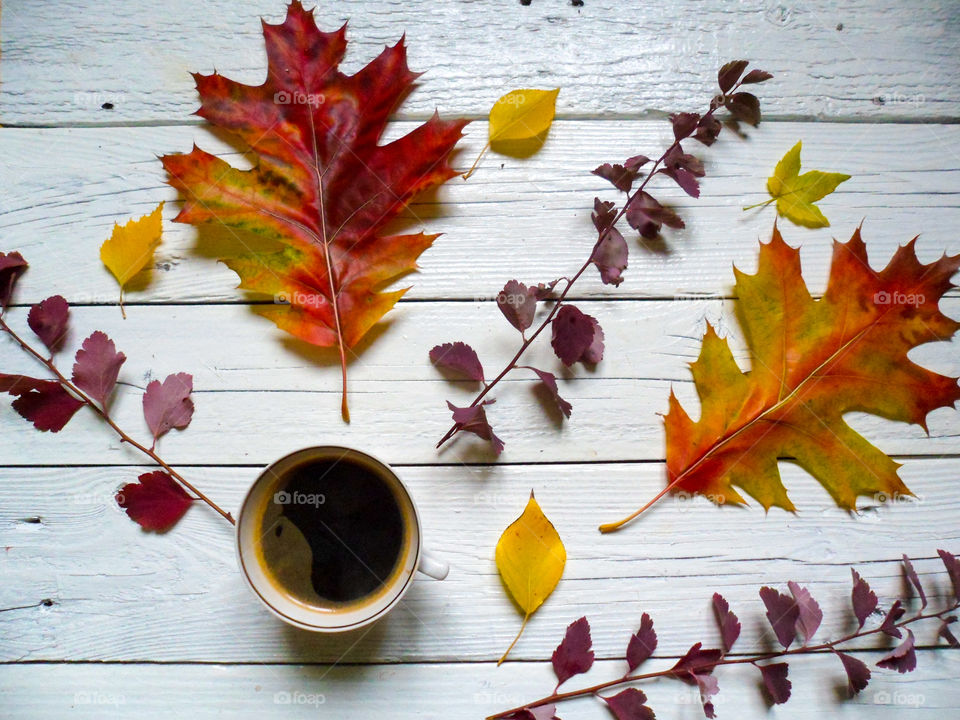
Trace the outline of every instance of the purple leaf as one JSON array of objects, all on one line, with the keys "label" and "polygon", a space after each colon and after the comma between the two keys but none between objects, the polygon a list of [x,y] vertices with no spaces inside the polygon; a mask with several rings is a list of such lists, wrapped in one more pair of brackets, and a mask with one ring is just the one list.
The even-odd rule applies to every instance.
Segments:
[{"label": "purple leaf", "polygon": [[714,706],[710,699],[719,692],[718,681],[715,677],[709,674],[694,674],[694,679],[700,692],[700,697],[704,713],[706,717],[711,719],[716,717]]},{"label": "purple leaf", "polygon": [[632,673],[636,668],[650,657],[657,647],[657,638],[652,619],[647,613],[643,613],[638,631],[631,636],[627,647],[626,656],[629,668],[628,672]]},{"label": "purple leaf", "polygon": [[954,555],[946,551],[938,549],[938,554],[943,562],[951,580],[953,587],[955,596],[958,602],[960,602],[960,563]]},{"label": "purple leaf", "polygon": [[848,678],[848,685],[852,694],[855,695],[862,691],[867,685],[871,677],[871,672],[867,665],[860,660],[850,655],[835,650],[834,651],[841,661]]},{"label": "purple leaf", "polygon": [[852,600],[853,609],[858,621],[860,629],[862,628],[867,617],[875,611],[878,605],[878,601],[877,597],[868,584],[855,570],[851,569],[853,579]]},{"label": "purple leaf", "polygon": [[757,97],[749,93],[743,92],[739,92],[726,98],[724,104],[727,109],[735,119],[749,124],[755,127],[759,125],[761,118],[761,114],[759,101]]},{"label": "purple leaf", "polygon": [[632,185],[638,174],[636,170],[629,169],[623,165],[606,163],[594,169],[591,173],[607,180],[619,190],[626,193],[630,192]]},{"label": "purple leaf", "polygon": [[690,196],[696,198],[700,196],[699,184],[694,174],[687,170],[680,168],[668,168],[658,171],[670,177]]},{"label": "purple leaf", "polygon": [[436,346],[430,351],[429,358],[434,365],[460,374],[476,382],[483,382],[484,378],[483,368],[477,355],[473,348],[465,343],[459,342],[447,343]]},{"label": "purple leaf", "polygon": [[784,662],[758,666],[761,672],[764,684],[772,699],[775,704],[781,704],[786,702],[790,697],[792,684],[788,677],[788,664]]},{"label": "purple leaf", "polygon": [[670,115],[670,119],[672,124],[675,138],[678,142],[688,137],[695,131],[700,120],[700,115],[696,113],[683,112]]},{"label": "purple leaf", "polygon": [[123,353],[117,351],[113,342],[106,334],[100,331],[94,331],[83,343],[81,348],[76,354],[72,377],[73,381],[78,387],[103,406],[115,386],[120,368],[126,358]]},{"label": "purple leaf", "polygon": [[949,645],[955,648],[960,648],[960,642],[950,630],[949,625],[957,621],[957,616],[948,616],[943,619],[936,635],[946,640]]},{"label": "purple leaf", "polygon": [[892,637],[901,638],[902,634],[900,630],[896,625],[897,622],[905,613],[901,602],[898,598],[894,603],[882,622],[880,628],[881,631]]},{"label": "purple leaf", "polygon": [[714,593],[713,598],[713,605],[715,614],[721,635],[724,653],[728,653],[731,649],[738,638],[741,630],[741,625],[736,615],[729,610],[729,606],[726,600],[718,593]]},{"label": "purple leaf", "polygon": [[773,78],[773,75],[765,71],[757,69],[753,69],[743,79],[741,84],[753,84],[763,82],[772,78]]},{"label": "purple leaf", "polygon": [[598,232],[604,232],[607,228],[611,227],[616,216],[615,203],[608,201],[602,201],[595,197],[594,210],[591,214],[591,218]]},{"label": "purple leaf", "polygon": [[554,288],[560,282],[560,278],[547,283],[540,283],[534,288],[532,290],[537,300],[544,300],[552,297]]},{"label": "purple leaf", "polygon": [[553,653],[551,658],[554,671],[558,679],[557,688],[571,677],[588,671],[594,662],[594,654],[591,649],[592,643],[589,624],[585,617],[581,617],[568,626],[563,640]]},{"label": "purple leaf", "polygon": [[909,558],[904,554],[902,558],[904,571],[910,583],[916,591],[921,601],[921,610],[927,606],[927,599],[925,593],[918,576]]},{"label": "purple leaf", "polygon": [[61,295],[54,295],[31,307],[28,316],[28,324],[31,329],[40,339],[52,354],[59,350],[67,334],[69,309],[67,301]]},{"label": "purple leaf", "polygon": [[805,644],[811,640],[823,619],[823,614],[818,604],[812,597],[808,590],[789,580],[788,586],[797,604],[799,611],[797,626]]},{"label": "purple leaf", "polygon": [[556,706],[552,704],[547,704],[529,708],[525,708],[530,720],[554,720],[556,710]]},{"label": "purple leaf", "polygon": [[35,428],[41,431],[59,432],[84,404],[68,392],[56,381],[37,379],[16,375],[0,374],[0,392],[6,392],[16,397],[11,406],[24,418],[32,422]]},{"label": "purple leaf", "polygon": [[455,406],[448,401],[448,407],[452,413],[454,422],[458,425],[460,430],[472,433],[490,442],[497,457],[502,453],[505,444],[494,433],[492,428],[487,420],[484,405],[493,404],[494,400],[486,400],[481,404],[462,408]]},{"label": "purple leaf", "polygon": [[710,673],[722,657],[722,651],[718,649],[702,649],[702,643],[696,642],[687,652],[670,670],[672,674],[690,684],[698,684],[694,675]]},{"label": "purple leaf", "polygon": [[701,160],[692,154],[685,153],[679,145],[676,145],[667,152],[664,158],[664,167],[674,169],[682,169],[687,171],[697,177],[702,177],[706,174]]},{"label": "purple leaf", "polygon": [[4,253],[0,252],[0,312],[5,310],[11,298],[17,282],[19,278],[27,268],[28,264],[19,252]]},{"label": "purple leaf", "polygon": [[772,627],[780,644],[787,650],[796,637],[796,627],[799,617],[799,607],[792,597],[780,593],[774,589],[766,586],[760,589],[760,596],[766,608],[766,616]]},{"label": "purple leaf", "polygon": [[914,636],[911,630],[907,629],[907,637],[896,648],[877,663],[877,666],[886,669],[896,670],[901,674],[913,671],[916,667],[916,657],[914,649]]},{"label": "purple leaf", "polygon": [[116,495],[117,504],[124,509],[130,518],[139,524],[143,529],[164,532],[172,527],[186,512],[193,500],[177,482],[168,473],[161,471],[153,471],[139,476],[138,483],[130,483],[123,486]]},{"label": "purple leaf", "polygon": [[556,403],[558,408],[565,417],[570,418],[572,411],[572,405],[559,395],[558,387],[555,375],[549,372],[530,367],[530,369],[537,374],[541,382]]},{"label": "purple leaf", "polygon": [[718,73],[718,83],[722,93],[728,92],[738,81],[749,63],[747,60],[737,60],[726,63],[722,66]]},{"label": "purple leaf", "polygon": [[597,267],[600,273],[601,279],[604,284],[618,286],[623,280],[622,271],[626,269],[628,264],[628,249],[625,239],[618,229],[610,226],[603,234],[591,256],[591,260]]},{"label": "purple leaf", "polygon": [[696,133],[692,136],[696,140],[707,146],[713,145],[722,130],[722,123],[712,115],[701,117]]},{"label": "purple leaf", "polygon": [[626,216],[629,225],[639,231],[642,236],[648,239],[655,239],[663,224],[676,229],[680,229],[685,226],[682,220],[673,210],[662,205],[654,198],[646,192],[638,192],[627,207]]},{"label": "purple leaf", "polygon": [[635,155],[625,161],[624,166],[629,170],[637,171],[643,166],[650,162],[650,158],[643,155]]},{"label": "purple leaf", "polygon": [[645,704],[647,699],[644,693],[636,688],[628,688],[615,695],[603,698],[611,712],[617,720],[654,720],[655,716],[653,710]]},{"label": "purple leaf", "polygon": [[583,313],[572,305],[564,304],[557,313],[552,322],[552,346],[558,358],[567,366],[581,360],[588,363],[600,362],[603,352],[603,333],[596,319]]},{"label": "purple leaf", "polygon": [[156,379],[148,384],[142,400],[145,419],[155,441],[172,428],[184,429],[190,424],[195,407],[190,397],[193,387],[193,377],[186,373],[169,374],[162,383]]},{"label": "purple leaf", "polygon": [[507,321],[522,333],[532,325],[536,311],[537,299],[535,290],[516,280],[510,280],[505,285],[503,289],[497,296],[497,304]]}]

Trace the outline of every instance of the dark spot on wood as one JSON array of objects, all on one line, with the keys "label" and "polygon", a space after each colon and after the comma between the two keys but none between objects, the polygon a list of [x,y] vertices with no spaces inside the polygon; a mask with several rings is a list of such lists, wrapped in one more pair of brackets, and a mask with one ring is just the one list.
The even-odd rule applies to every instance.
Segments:
[{"label": "dark spot on wood", "polygon": [[104,102],[101,106],[101,108],[106,110],[110,110],[114,109],[114,104],[110,102]]},{"label": "dark spot on wood", "polygon": [[836,29],[837,31],[841,31],[844,29],[844,25],[842,22],[837,24]]},{"label": "dark spot on wood", "polygon": [[872,99],[872,103],[875,105],[881,106],[885,105],[885,99],[881,96],[877,96]]},{"label": "dark spot on wood", "polygon": [[531,0],[520,0],[520,4],[523,6],[527,6],[531,5]]},{"label": "dark spot on wood", "polygon": [[39,516],[32,516],[28,517],[22,519],[22,522],[32,524],[41,524],[43,519]]},{"label": "dark spot on wood", "polygon": [[584,0],[571,0],[571,6],[579,8],[584,6]]},{"label": "dark spot on wood", "polygon": [[41,605],[45,607],[50,607],[54,605],[55,601],[49,598],[48,598],[41,600],[40,605]]}]

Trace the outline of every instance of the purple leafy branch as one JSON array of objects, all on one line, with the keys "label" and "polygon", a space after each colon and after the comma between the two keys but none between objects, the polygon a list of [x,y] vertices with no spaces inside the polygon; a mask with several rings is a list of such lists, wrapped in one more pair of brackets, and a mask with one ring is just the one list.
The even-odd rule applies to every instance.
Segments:
[{"label": "purple leafy branch", "polygon": [[42,364],[51,375],[50,380],[0,372],[0,391],[13,396],[12,408],[39,431],[60,432],[80,409],[88,407],[126,443],[148,456],[163,469],[139,475],[138,482],[125,484],[118,492],[115,499],[131,518],[147,530],[166,531],[180,519],[195,499],[203,501],[233,525],[234,518],[184,478],[156,453],[157,439],[172,429],[186,428],[193,416],[192,377],[184,372],[170,375],[163,382],[153,381],[147,387],[143,397],[144,418],[152,435],[152,444],[148,446],[135,440],[115,422],[110,413],[110,405],[125,356],[105,333],[97,330],[84,340],[76,353],[70,378],[60,370],[53,358],[63,346],[69,331],[69,304],[58,294],[32,306],[28,314],[28,325],[49,352],[45,353],[30,344],[7,324],[6,311],[17,281],[28,266],[20,253],[0,253],[0,331],[10,337],[28,354]]},{"label": "purple leafy branch", "polygon": [[[845,646],[858,639],[881,633],[900,638],[901,642],[876,663],[877,667],[902,673],[910,672],[916,668],[915,635],[910,626],[926,620],[940,619],[937,636],[953,648],[960,648],[960,643],[948,627],[958,619],[953,613],[960,609],[960,561],[949,552],[937,550],[953,585],[953,596],[944,609],[926,612],[927,598],[911,562],[904,556],[904,569],[922,605],[916,613],[904,620],[903,600],[896,600],[882,622],[873,628],[864,629],[865,620],[877,610],[876,596],[865,581],[854,571],[850,606],[859,623],[855,631],[837,639],[816,644],[809,644],[822,619],[820,608],[807,589],[793,582],[788,583],[789,595],[765,586],[760,592],[768,621],[783,650],[750,655],[727,656],[740,634],[740,623],[724,598],[717,593],[713,594],[713,606],[722,648],[706,648],[698,641],[670,669],[636,674],[636,669],[653,654],[658,642],[651,618],[644,613],[639,631],[631,635],[626,652],[627,672],[621,677],[574,690],[559,692],[559,686],[574,676],[589,671],[594,662],[589,623],[583,617],[570,625],[562,642],[553,655],[553,666],[558,682],[551,694],[532,702],[491,715],[486,720],[538,720],[541,716],[558,720],[555,707],[564,701],[592,695],[603,701],[616,720],[653,720],[654,714],[643,691],[635,687],[628,687],[613,695],[601,693],[610,689],[658,678],[672,678],[698,688],[705,717],[714,719],[716,712],[711,698],[719,693],[718,680],[713,673],[717,667],[731,665],[751,665],[758,671],[768,698],[776,705],[788,702],[792,690],[787,659],[796,655],[827,653],[835,655],[846,675],[850,694],[855,695],[865,689],[871,678],[871,670],[862,660],[842,651]],[[803,644],[789,649],[798,635]]]},{"label": "purple leafy branch", "polygon": [[[628,263],[628,245],[617,225],[622,218],[645,239],[657,238],[664,226],[676,229],[685,227],[677,212],[659,202],[646,189],[652,179],[659,175],[669,178],[691,197],[700,197],[699,179],[705,175],[702,161],[683,149],[682,143],[690,138],[710,147],[715,142],[724,124],[714,115],[723,107],[730,113],[725,123],[736,129],[739,121],[756,126],[760,121],[759,99],[740,87],[769,80],[773,75],[757,69],[743,75],[749,62],[740,60],[725,64],[718,73],[719,91],[703,114],[686,112],[670,115],[675,140],[656,160],[637,154],[621,163],[601,165],[593,171],[627,196],[622,206],[595,198],[592,218],[598,236],[588,257],[574,275],[529,287],[518,280],[509,280],[497,297],[497,303],[506,320],[520,333],[521,343],[515,354],[492,380],[486,381],[477,351],[462,341],[435,346],[430,353],[431,361],[447,375],[478,382],[482,385],[470,405],[465,408],[448,403],[455,422],[437,444],[438,448],[458,433],[467,431],[489,441],[498,456],[504,444],[495,434],[482,407],[490,402],[486,396],[510,373],[519,369],[532,370],[565,417],[571,417],[572,405],[560,396],[554,373],[519,363],[526,351],[549,326],[551,330],[551,347],[564,366],[570,367],[576,363],[596,364],[604,354],[604,333],[597,319],[587,315],[566,300],[575,283],[592,265],[598,269],[602,283],[619,287]],[[539,303],[550,303],[550,308],[533,330]]]}]

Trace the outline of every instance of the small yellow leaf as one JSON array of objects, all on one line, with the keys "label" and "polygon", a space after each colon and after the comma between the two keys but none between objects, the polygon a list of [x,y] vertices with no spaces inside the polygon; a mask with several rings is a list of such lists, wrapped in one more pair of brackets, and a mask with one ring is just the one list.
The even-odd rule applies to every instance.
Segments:
[{"label": "small yellow leaf", "polygon": [[555,103],[559,92],[558,88],[553,90],[523,89],[512,91],[503,96],[494,104],[489,116],[489,139],[492,147],[496,152],[498,143],[510,141],[527,141],[537,139],[550,129],[555,113]]},{"label": "small yellow leaf", "polygon": [[829,173],[813,170],[799,175],[802,142],[798,142],[778,163],[772,176],[768,179],[767,188],[772,198],[776,200],[778,214],[789,219],[796,224],[810,228],[827,227],[830,223],[814,203],[834,191],[840,183],[848,180],[851,176],[841,173]]},{"label": "small yellow leaf", "polygon": [[[532,492],[529,501],[521,516],[506,529],[497,543],[495,557],[498,570],[513,599],[525,614],[521,634],[528,619],[552,592],[562,576],[566,559],[566,551],[556,529],[543,513]],[[519,633],[500,661],[502,663],[519,637]]]},{"label": "small yellow leaf", "polygon": [[162,201],[153,212],[136,220],[130,220],[122,227],[115,223],[111,237],[103,243],[100,249],[100,258],[116,279],[122,288],[151,261],[155,248],[159,245],[162,231],[162,220],[161,215],[164,203]]}]

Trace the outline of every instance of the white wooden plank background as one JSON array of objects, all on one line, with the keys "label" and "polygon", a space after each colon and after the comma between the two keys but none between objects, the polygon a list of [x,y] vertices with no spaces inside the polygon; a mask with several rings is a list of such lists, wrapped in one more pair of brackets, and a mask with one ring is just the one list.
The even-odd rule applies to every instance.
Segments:
[{"label": "white wooden plank background", "polygon": [[[192,115],[197,100],[187,70],[218,71],[259,83],[264,63],[258,18],[281,19],[281,2],[132,2],[103,6],[83,0],[50,4],[5,2],[0,17],[0,250],[21,249],[33,265],[21,286],[22,305],[59,291],[73,303],[74,343],[94,329],[106,329],[128,356],[115,410],[124,425],[139,429],[139,396],[149,379],[182,369],[195,375],[197,413],[189,430],[163,439],[162,454],[232,510],[261,467],[289,449],[317,442],[356,443],[398,464],[418,499],[429,544],[453,565],[447,582],[419,581],[396,612],[365,634],[330,639],[292,631],[262,612],[239,582],[228,526],[199,506],[165,537],[141,533],[112,502],[113,490],[143,470],[143,462],[82,412],[60,436],[37,433],[8,409],[0,417],[0,699],[5,717],[289,717],[476,718],[539,696],[551,687],[548,659],[566,624],[585,613],[593,624],[598,681],[618,673],[626,637],[644,611],[654,615],[661,641],[657,662],[666,665],[696,640],[714,638],[708,595],[722,591],[744,622],[743,650],[765,646],[757,588],[793,579],[808,584],[828,612],[823,633],[843,631],[850,565],[858,567],[887,603],[905,589],[897,558],[906,551],[937,598],[947,592],[934,548],[959,550],[960,415],[945,409],[930,416],[930,434],[861,414],[849,418],[854,427],[900,461],[916,502],[866,500],[855,517],[839,511],[816,482],[788,462],[781,469],[800,514],[714,508],[701,501],[668,500],[624,533],[600,537],[595,526],[635,507],[663,486],[663,440],[659,418],[669,387],[696,409],[688,370],[707,319],[730,336],[743,367],[749,364],[733,315],[731,264],[753,271],[758,240],[769,237],[771,211],[742,213],[739,206],[762,199],[766,175],[786,149],[803,138],[805,164],[855,176],[823,204],[834,227],[813,232],[783,225],[786,240],[801,247],[805,275],[814,293],[824,289],[832,237],[846,238],[861,220],[875,266],[918,232],[921,260],[960,251],[958,95],[960,6],[933,2],[679,2],[668,5],[587,1],[581,9],[562,2],[343,2],[317,11],[324,28],[351,18],[349,68],[357,67],[406,30],[412,67],[429,71],[390,131],[397,136],[434,110],[480,118],[493,99],[516,86],[562,87],[557,121],[541,154],[523,161],[490,157],[470,182],[453,181],[411,208],[406,224],[445,233],[423,257],[410,294],[350,364],[354,423],[345,427],[337,418],[337,372],[328,353],[298,346],[255,315],[216,255],[228,246],[222,236],[168,223],[149,285],[130,294],[129,320],[120,320],[115,286],[96,256],[113,223],[175,199],[154,156],[198,145],[229,154]],[[463,438],[437,454],[431,444],[448,426],[442,400],[469,398],[470,386],[447,384],[425,361],[434,343],[461,338],[475,343],[492,369],[517,340],[488,300],[509,277],[542,281],[574,270],[590,247],[589,209],[594,194],[613,197],[588,171],[602,162],[660,148],[671,133],[661,113],[702,106],[719,62],[743,55],[778,76],[759,89],[768,120],[745,141],[729,136],[702,154],[709,170],[699,202],[663,190],[682,209],[689,228],[653,250],[634,243],[626,282],[615,290],[587,277],[576,294],[607,329],[608,355],[598,368],[561,381],[575,415],[563,425],[537,405],[526,382],[506,382],[491,413],[509,446],[498,464],[482,444]],[[840,669],[827,657],[791,663],[794,698],[775,715],[794,718],[951,716],[960,706],[957,654],[925,648],[916,674],[879,673],[861,698],[842,702]],[[565,579],[531,623],[506,667],[494,665],[521,620],[500,587],[491,554],[499,533],[518,513],[532,487],[568,545]],[[721,717],[761,718],[769,714],[752,674],[726,669],[717,706]],[[659,681],[646,688],[661,717],[702,717],[687,687]],[[960,375],[956,341],[918,348],[910,357],[939,372]],[[487,132],[482,119],[471,125],[457,162],[468,166]],[[7,341],[0,343],[0,370],[36,371]],[[562,708],[566,720],[607,716],[588,699]],[[955,290],[941,307],[960,318]],[[879,645],[865,643],[862,658],[879,659]],[[555,369],[546,347],[531,359]],[[932,645],[932,627],[917,637]],[[25,309],[10,311],[22,327]]]}]

